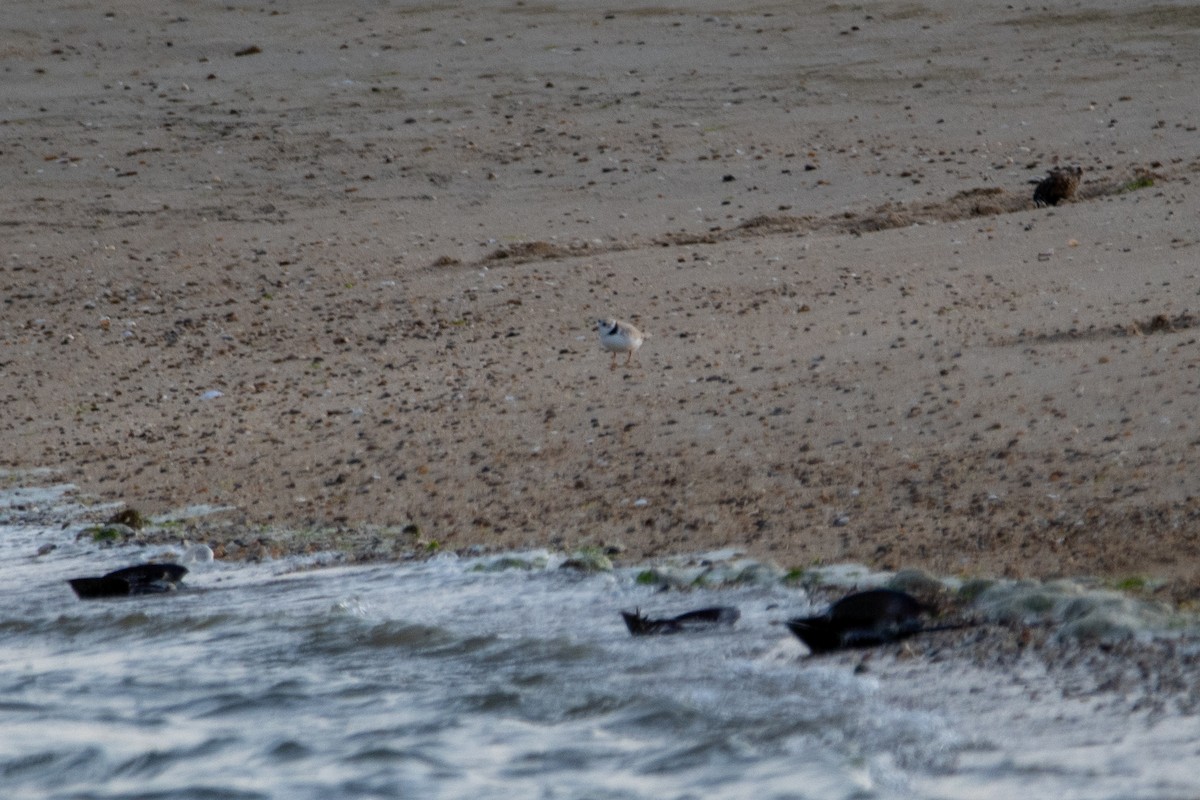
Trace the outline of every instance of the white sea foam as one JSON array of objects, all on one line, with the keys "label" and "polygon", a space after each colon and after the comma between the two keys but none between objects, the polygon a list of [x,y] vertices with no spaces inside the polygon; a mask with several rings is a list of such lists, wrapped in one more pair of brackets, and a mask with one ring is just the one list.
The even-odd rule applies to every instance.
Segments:
[{"label": "white sea foam", "polygon": [[[64,581],[141,560],[139,548],[104,548],[43,523],[0,526],[0,578],[8,590],[0,624],[0,678],[6,723],[0,763],[9,799],[90,796],[355,798],[366,796],[624,798],[1026,798],[1031,792],[1058,800],[1199,796],[1192,711],[1171,704],[1135,709],[1120,691],[1097,691],[1075,671],[1056,670],[1029,654],[997,666],[945,650],[909,658],[881,653],[856,670],[863,653],[811,660],[779,622],[815,607],[806,590],[784,580],[742,580],[751,566],[734,551],[658,566],[683,570],[690,560],[710,579],[684,591],[644,582],[642,567],[590,574],[561,568],[561,555],[541,552],[463,559],[449,554],[416,563],[313,569],[311,558],[256,564],[215,563],[187,577],[188,590],[165,596],[81,602]],[[743,613],[736,627],[693,635],[630,638],[617,612],[631,607],[662,616],[712,604],[736,605]],[[825,573],[823,580],[882,581],[889,576],[845,567]],[[47,556],[36,556],[38,543],[58,544]]]}]

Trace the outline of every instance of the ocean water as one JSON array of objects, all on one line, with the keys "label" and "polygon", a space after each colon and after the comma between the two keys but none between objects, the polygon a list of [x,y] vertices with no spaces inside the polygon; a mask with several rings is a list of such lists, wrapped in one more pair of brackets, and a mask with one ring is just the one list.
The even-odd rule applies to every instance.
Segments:
[{"label": "ocean water", "polygon": [[[815,606],[804,590],[774,583],[664,594],[636,581],[637,569],[587,575],[558,568],[560,558],[547,554],[531,569],[490,570],[496,560],[441,556],[419,563],[317,568],[312,561],[196,565],[184,592],[82,603],[64,581],[139,562],[154,552],[76,541],[69,487],[0,492],[0,721],[0,796],[9,800],[285,798],[646,798],[1053,798],[1200,798],[1200,720],[1181,710],[1132,711],[1119,693],[1073,693],[1032,658],[998,670],[960,658],[882,658],[860,673],[857,655],[812,659],[779,622]],[[737,605],[744,615],[734,628],[687,635],[632,638],[617,612],[637,607],[661,616],[711,604]]]}]

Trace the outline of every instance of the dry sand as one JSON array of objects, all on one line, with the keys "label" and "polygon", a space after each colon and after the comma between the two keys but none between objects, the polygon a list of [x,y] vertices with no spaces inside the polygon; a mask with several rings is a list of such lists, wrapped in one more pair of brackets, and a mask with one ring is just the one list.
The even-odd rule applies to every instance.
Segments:
[{"label": "dry sand", "polygon": [[[157,513],[199,502],[236,507],[199,531],[217,544],[293,527],[289,548],[350,542],[384,556],[436,541],[440,547],[619,544],[630,560],[732,545],[788,566],[843,560],[975,575],[1098,575],[1117,581],[1164,580],[1163,594],[1186,603],[1200,597],[1197,352],[1200,13],[1193,5],[1053,4],[965,9],[959,2],[540,5],[515,1],[413,6],[362,1],[79,3],[16,0],[6,3],[0,141],[3,305],[0,309],[1,466],[56,468],[91,495]],[[651,334],[633,366],[612,371],[594,336],[595,317],[628,318]],[[1035,210],[1029,181],[1072,161],[1085,169],[1076,202]]]}]

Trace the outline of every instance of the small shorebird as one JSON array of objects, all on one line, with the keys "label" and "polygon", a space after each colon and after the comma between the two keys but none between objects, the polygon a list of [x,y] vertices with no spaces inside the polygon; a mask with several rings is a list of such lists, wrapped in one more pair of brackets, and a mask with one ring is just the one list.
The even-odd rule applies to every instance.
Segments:
[{"label": "small shorebird", "polygon": [[641,331],[631,324],[610,318],[596,320],[601,347],[605,350],[612,353],[612,361],[610,369],[615,369],[617,353],[623,352],[627,354],[626,366],[630,364],[635,353],[643,343],[645,337]]},{"label": "small shorebird", "polygon": [[1082,168],[1078,164],[1067,167],[1058,167],[1050,170],[1047,177],[1040,181],[1036,186],[1033,197],[1036,206],[1053,206],[1062,201],[1072,199],[1079,184],[1082,174]]}]

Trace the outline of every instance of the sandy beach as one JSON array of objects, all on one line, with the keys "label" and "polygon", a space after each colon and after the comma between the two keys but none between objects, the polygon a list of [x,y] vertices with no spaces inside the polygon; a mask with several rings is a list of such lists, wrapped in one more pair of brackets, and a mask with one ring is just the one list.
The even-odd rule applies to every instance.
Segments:
[{"label": "sandy beach", "polygon": [[[285,549],[349,546],[372,558],[424,549],[614,546],[628,560],[732,546],[790,567],[847,560],[950,574],[1008,576],[1094,575],[1192,606],[1200,599],[1197,255],[1200,163],[1200,10],[1184,4],[1063,3],[965,9],[958,3],[605,5],[484,2],[461,7],[350,2],[165,2],[143,7],[15,0],[7,5],[0,118],[0,216],[6,249],[0,264],[0,466],[14,471],[50,467],[92,497],[156,514],[198,503],[233,507],[190,531],[229,558],[252,555],[261,539]],[[650,334],[633,364],[612,370],[595,334],[596,317],[625,318]],[[1037,209],[1031,182],[1074,162],[1084,170],[1075,201]]]}]

